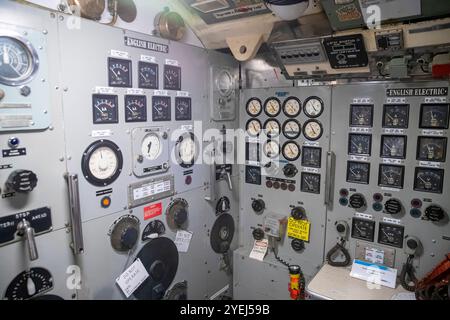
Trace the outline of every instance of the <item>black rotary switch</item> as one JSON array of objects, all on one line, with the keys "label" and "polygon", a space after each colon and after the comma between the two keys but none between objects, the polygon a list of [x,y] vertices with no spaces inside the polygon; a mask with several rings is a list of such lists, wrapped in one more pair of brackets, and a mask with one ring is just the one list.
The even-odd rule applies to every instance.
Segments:
[{"label": "black rotary switch", "polygon": [[253,230],[252,234],[254,239],[258,241],[262,240],[263,239],[265,234],[263,230],[261,228],[257,228]]},{"label": "black rotary switch", "polygon": [[283,171],[284,175],[289,178],[291,178],[295,177],[298,172],[298,170],[296,166],[292,164],[288,164],[284,166]]},{"label": "black rotary switch", "polygon": [[188,217],[188,213],[186,209],[182,207],[180,207],[174,210],[174,221],[177,226],[180,227],[186,222]]},{"label": "black rotary switch", "polygon": [[6,183],[7,187],[12,190],[19,193],[27,193],[33,191],[37,184],[38,180],[36,174],[29,170],[17,170],[12,172],[9,177]]},{"label": "black rotary switch", "polygon": [[299,252],[305,249],[304,241],[302,241],[298,239],[293,239],[291,243],[291,246],[295,252]]},{"label": "black rotary switch", "polygon": [[166,212],[168,220],[168,224],[172,229],[176,229],[180,228],[186,223],[187,223],[189,217],[188,204],[186,200],[181,198],[177,198],[179,199],[176,199],[171,202],[166,210]]},{"label": "black rotary switch", "polygon": [[291,215],[294,219],[299,220],[304,218],[306,214],[305,209],[301,207],[296,207],[291,210]]},{"label": "black rotary switch", "polygon": [[265,207],[265,202],[261,199],[257,199],[252,202],[252,209],[256,212],[254,213],[260,214],[264,211]]},{"label": "black rotary switch", "polygon": [[444,219],[445,217],[445,213],[443,209],[440,206],[436,205],[432,205],[425,209],[425,216],[428,220],[436,222],[438,222]]},{"label": "black rotary switch", "polygon": [[387,201],[386,202],[384,207],[386,213],[394,215],[395,214],[399,214],[402,210],[402,205],[400,201],[396,199],[391,199]]},{"label": "black rotary switch", "polygon": [[360,209],[366,206],[366,201],[363,195],[358,193],[355,193],[357,194],[353,194],[350,198],[349,201],[351,208],[356,209]]},{"label": "black rotary switch", "polygon": [[122,232],[121,239],[121,243],[123,248],[129,250],[133,248],[136,243],[138,239],[139,234],[137,229],[133,227],[129,227]]}]

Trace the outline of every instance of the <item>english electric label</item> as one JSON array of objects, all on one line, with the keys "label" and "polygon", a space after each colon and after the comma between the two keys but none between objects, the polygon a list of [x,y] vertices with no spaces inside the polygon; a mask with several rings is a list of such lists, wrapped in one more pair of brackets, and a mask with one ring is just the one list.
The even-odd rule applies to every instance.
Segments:
[{"label": "english electric label", "polygon": [[169,46],[164,44],[157,43],[139,39],[134,38],[130,37],[125,37],[125,45],[131,47],[132,47],[154,51],[164,53],[169,53]]},{"label": "english electric label", "polygon": [[448,94],[448,88],[446,87],[437,87],[433,88],[407,88],[391,89],[387,89],[387,93],[386,93],[388,97],[402,97],[427,96],[433,96],[431,97],[440,96],[447,96]]}]

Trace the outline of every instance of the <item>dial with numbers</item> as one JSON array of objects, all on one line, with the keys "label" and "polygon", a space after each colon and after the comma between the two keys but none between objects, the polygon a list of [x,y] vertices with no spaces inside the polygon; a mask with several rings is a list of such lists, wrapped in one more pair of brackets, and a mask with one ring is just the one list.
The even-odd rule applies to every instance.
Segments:
[{"label": "dial with numbers", "polygon": [[280,153],[280,148],[279,144],[275,141],[271,140],[269,140],[264,144],[263,151],[264,149],[264,154],[269,158],[273,158],[277,157]]},{"label": "dial with numbers", "polygon": [[389,136],[383,135],[381,141],[381,158],[387,158],[406,159],[406,145],[407,147],[406,140],[407,140],[406,136]]},{"label": "dial with numbers", "polygon": [[383,128],[399,128],[404,129],[408,128],[409,120],[409,105],[384,105],[383,118]]},{"label": "dial with numbers", "polygon": [[287,99],[286,99],[283,105],[283,110],[284,114],[288,117],[293,118],[299,115],[301,111],[301,103],[299,99],[295,97],[291,97]]},{"label": "dial with numbers", "polygon": [[320,194],[320,184],[321,178],[320,174],[316,174],[303,172],[301,175],[301,191],[304,192],[309,193]]},{"label": "dial with numbers", "polygon": [[245,179],[246,183],[251,184],[257,185],[261,185],[261,167],[251,166],[246,166],[245,169]]},{"label": "dial with numbers", "polygon": [[170,121],[171,119],[171,98],[169,97],[157,96],[153,96],[152,101],[152,117],[153,121]]},{"label": "dial with numbers", "polygon": [[160,136],[154,133],[149,133],[151,134],[146,135],[142,141],[141,146],[141,152],[143,156],[147,159],[152,161],[156,159],[161,155],[162,151],[162,145],[161,141]]},{"label": "dial with numbers", "polygon": [[368,163],[357,162],[349,161],[347,167],[347,182],[362,184],[369,184],[370,174],[370,164]]},{"label": "dial with numbers", "polygon": [[374,241],[375,229],[375,221],[365,219],[357,218],[353,218],[352,221],[352,227],[351,234],[352,238],[354,238],[372,242]]},{"label": "dial with numbers", "polygon": [[178,121],[187,121],[192,120],[192,115],[191,98],[187,97],[177,97],[175,100],[175,120]]},{"label": "dial with numbers", "polygon": [[437,193],[442,194],[443,190],[444,173],[444,169],[420,168],[416,168],[415,175],[414,190],[419,191],[433,193]]},{"label": "dial with numbers", "polygon": [[177,66],[169,65],[165,65],[164,68],[164,89],[167,90],[181,90],[181,68]]},{"label": "dial with numbers", "polygon": [[324,104],[322,100],[320,98],[316,97],[310,97],[305,101],[304,106],[304,113],[310,118],[316,118],[320,116],[323,113],[324,109]]},{"label": "dial with numbers", "polygon": [[280,101],[276,98],[270,98],[268,99],[267,99],[264,106],[264,110],[267,116],[272,117],[276,117],[281,111],[281,105]]},{"label": "dial with numbers", "polygon": [[404,166],[389,165],[381,164],[379,170],[379,186],[385,187],[389,187],[402,189],[404,180],[404,170],[405,170]]},{"label": "dial with numbers", "polygon": [[147,62],[141,61],[138,64],[139,74],[138,78],[138,82],[139,88],[146,89],[158,89],[159,87],[159,68],[158,64],[151,63]]},{"label": "dial with numbers", "polygon": [[308,147],[304,146],[303,148],[302,155],[302,166],[309,167],[319,168],[321,167],[321,163],[322,149],[318,147]]},{"label": "dial with numbers", "polygon": [[246,107],[246,111],[249,116],[255,117],[260,115],[262,111],[262,104],[260,99],[256,98],[251,98],[247,103]]},{"label": "dial with numbers", "polygon": [[304,135],[307,139],[311,141],[315,141],[321,138],[323,133],[323,128],[321,123],[316,120],[309,120],[304,124],[303,131]]},{"label": "dial with numbers", "polygon": [[449,129],[449,104],[423,104],[421,107],[420,128],[429,129]]},{"label": "dial with numbers", "polygon": [[247,122],[246,127],[246,131],[250,136],[255,137],[259,135],[261,133],[262,129],[261,123],[259,120],[255,119],[251,119]]},{"label": "dial with numbers", "polygon": [[403,248],[404,232],[404,228],[403,226],[391,224],[380,222],[379,226],[378,239],[378,243],[395,247],[399,248]]},{"label": "dial with numbers", "polygon": [[192,167],[194,163],[197,155],[195,137],[193,133],[189,132],[189,133],[182,135],[179,139],[176,145],[177,154],[178,160],[179,158],[179,163],[183,168],[187,168]]},{"label": "dial with numbers", "polygon": [[281,128],[280,130],[280,125],[278,121],[274,119],[270,119],[265,122],[264,127],[265,132],[268,137],[276,137],[280,134]]},{"label": "dial with numbers", "polygon": [[373,125],[373,105],[351,105],[350,110],[350,126],[355,127],[372,127]]},{"label": "dial with numbers", "polygon": [[291,119],[292,120],[287,120],[283,125],[283,126],[282,130],[285,137],[289,139],[295,139],[299,137],[301,133],[301,126],[299,122],[297,120]]},{"label": "dial with numbers", "polygon": [[446,161],[447,138],[433,137],[418,137],[418,141],[417,160],[423,161],[444,162]]},{"label": "dial with numbers", "polygon": [[132,88],[132,64],[131,60],[128,60],[110,57],[108,60],[108,82],[110,87],[127,87]]},{"label": "dial with numbers", "polygon": [[146,96],[132,95],[125,95],[125,122],[147,122],[147,103]]},{"label": "dial with numbers", "polygon": [[282,149],[282,153],[285,159],[289,161],[293,161],[297,160],[300,156],[301,153],[300,148],[296,142],[292,141],[289,141],[284,144]]},{"label": "dial with numbers", "polygon": [[372,137],[371,135],[359,134],[350,134],[349,137],[348,150],[348,154],[353,155],[370,156],[371,154]]},{"label": "dial with numbers", "polygon": [[101,124],[118,123],[118,97],[114,95],[109,95],[95,94],[92,99],[93,119],[93,124]]}]

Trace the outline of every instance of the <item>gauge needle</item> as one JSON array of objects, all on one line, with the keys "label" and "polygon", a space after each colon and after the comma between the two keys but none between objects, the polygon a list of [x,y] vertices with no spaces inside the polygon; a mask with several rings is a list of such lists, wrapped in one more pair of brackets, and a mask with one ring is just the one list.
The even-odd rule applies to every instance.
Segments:
[{"label": "gauge needle", "polygon": [[392,120],[395,120],[392,116],[387,113],[386,115]]},{"label": "gauge needle", "polygon": [[420,176],[417,177],[425,184],[427,184],[427,182]]},{"label": "gauge needle", "polygon": [[134,111],[128,106],[126,107],[131,111],[133,115],[134,115],[138,114]]},{"label": "gauge needle", "polygon": [[150,154],[152,143],[153,142],[149,142],[148,147],[148,154]]},{"label": "gauge needle", "polygon": [[96,108],[97,109],[98,109],[102,115],[102,116],[106,114],[106,113],[101,110],[97,105]]},{"label": "gauge needle", "polygon": [[110,68],[111,72],[112,71],[116,78],[119,78],[118,74],[115,72],[113,68]]},{"label": "gauge needle", "polygon": [[385,146],[390,150],[392,150],[392,146],[391,148],[388,144],[384,143],[384,147]]},{"label": "gauge needle", "polygon": [[3,63],[8,65],[10,64],[10,60],[9,51],[6,45],[4,45],[3,48]]},{"label": "gauge needle", "polygon": [[164,114],[162,112],[157,109],[159,108],[154,107],[154,108],[160,115]]},{"label": "gauge needle", "polygon": [[143,74],[145,73],[140,72],[141,76],[143,77],[145,81],[148,81],[148,78]]},{"label": "gauge needle", "polygon": [[359,147],[356,143],[352,141],[352,143],[356,148],[360,148]]}]

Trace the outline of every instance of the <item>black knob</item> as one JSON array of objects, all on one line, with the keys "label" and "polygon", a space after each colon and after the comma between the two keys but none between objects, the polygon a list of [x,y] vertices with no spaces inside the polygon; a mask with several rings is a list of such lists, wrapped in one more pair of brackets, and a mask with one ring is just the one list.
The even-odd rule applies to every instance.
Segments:
[{"label": "black knob", "polygon": [[175,224],[179,227],[180,227],[186,222],[188,217],[188,213],[186,209],[184,207],[180,207],[180,208],[175,209],[173,217],[174,221]]},{"label": "black knob", "polygon": [[293,239],[291,243],[291,247],[292,247],[294,251],[299,252],[303,250],[304,250],[305,247],[304,242],[298,239]]},{"label": "black knob", "polygon": [[9,177],[6,183],[7,187],[12,190],[19,193],[27,193],[33,191],[37,184],[38,180],[36,174],[29,170],[17,170],[12,172]]},{"label": "black knob", "polygon": [[264,211],[265,207],[265,202],[261,199],[257,199],[252,202],[252,209],[258,214],[262,213]]},{"label": "black knob", "polygon": [[305,211],[305,209],[301,207],[296,207],[291,210],[291,215],[294,219],[299,220],[304,218],[306,214]]},{"label": "black knob", "polygon": [[346,226],[344,224],[340,223],[336,225],[336,228],[337,232],[342,233],[344,233],[346,230]]},{"label": "black knob", "polygon": [[254,239],[259,241],[263,239],[265,234],[263,230],[260,228],[256,228],[258,229],[254,229],[252,233]]},{"label": "black knob", "polygon": [[408,247],[409,248],[413,250],[415,250],[418,246],[418,244],[416,240],[414,239],[408,239],[406,243]]},{"label": "black knob", "polygon": [[292,164],[288,164],[284,166],[283,171],[284,175],[287,177],[291,178],[295,177],[298,172],[298,170],[295,165]]},{"label": "black knob", "polygon": [[351,208],[356,209],[360,209],[366,206],[366,201],[363,195],[358,193],[357,194],[353,194],[350,198],[349,201]]},{"label": "black knob", "polygon": [[440,206],[436,205],[430,205],[425,211],[425,215],[427,219],[431,221],[438,222],[444,219],[445,217],[445,213],[444,211]]},{"label": "black knob", "polygon": [[400,201],[396,199],[391,199],[387,201],[386,202],[384,208],[385,208],[385,212],[389,214],[399,214],[402,210],[402,205]]}]

